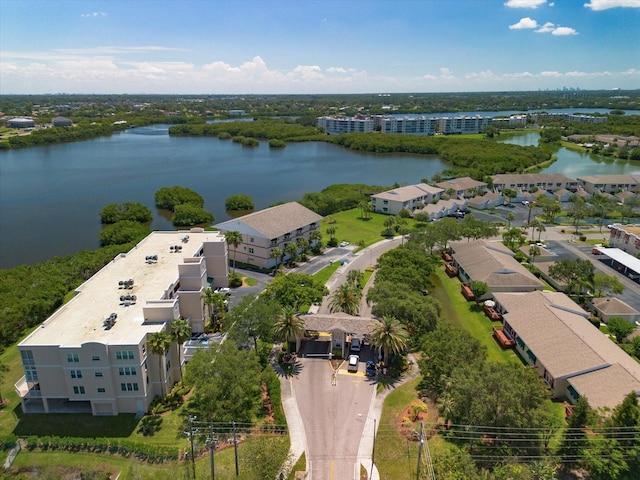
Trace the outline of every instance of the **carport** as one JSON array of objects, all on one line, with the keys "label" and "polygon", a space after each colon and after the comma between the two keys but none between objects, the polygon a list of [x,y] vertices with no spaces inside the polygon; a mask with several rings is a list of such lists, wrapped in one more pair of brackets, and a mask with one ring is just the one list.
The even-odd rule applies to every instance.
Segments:
[{"label": "carport", "polygon": [[611,266],[623,274],[634,280],[640,280],[640,259],[637,258],[627,253],[620,249],[616,248],[595,247],[594,249],[611,259]]},{"label": "carport", "polygon": [[326,345],[308,345],[305,349],[309,356],[324,356],[329,357],[333,350],[339,348],[343,357],[349,352],[351,337],[354,336],[364,340],[365,335],[369,335],[377,321],[372,318],[353,316],[342,313],[335,314],[313,314],[300,316],[305,322],[307,333],[304,339],[305,342],[326,342]]}]

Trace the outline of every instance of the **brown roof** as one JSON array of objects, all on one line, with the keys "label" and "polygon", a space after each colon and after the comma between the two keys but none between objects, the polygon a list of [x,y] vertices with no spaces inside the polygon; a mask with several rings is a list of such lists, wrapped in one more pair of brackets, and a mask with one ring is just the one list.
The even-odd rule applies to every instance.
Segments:
[{"label": "brown roof", "polygon": [[640,381],[632,376],[628,371],[618,364],[614,364],[609,367],[569,378],[568,381],[580,394],[586,397],[591,407],[596,409],[606,407],[612,408],[618,405],[626,395],[633,391],[640,392]]},{"label": "brown roof", "polygon": [[472,188],[482,187],[486,187],[488,185],[483,182],[477,181],[469,177],[463,177],[459,178],[456,178],[441,182],[435,184],[436,186],[445,190],[452,188],[455,190],[466,190]]},{"label": "brown roof", "polygon": [[365,334],[371,333],[373,327],[378,321],[372,318],[365,317],[353,316],[343,313],[338,313],[334,314],[311,314],[299,316],[305,321],[306,330],[332,332],[336,331],[350,333],[355,335],[361,337]]},{"label": "brown roof", "polygon": [[638,315],[639,312],[617,297],[603,297],[599,298],[594,298],[592,301],[593,306],[601,312],[608,315],[623,314],[627,315],[632,314]]},{"label": "brown roof", "polygon": [[319,223],[323,217],[309,209],[296,202],[290,202],[262,210],[234,219],[223,222],[213,226],[224,231],[231,231],[236,230],[242,233],[249,233],[249,230],[261,234],[267,238],[275,238],[294,231],[299,228],[304,227],[312,223]]},{"label": "brown roof", "polygon": [[485,282],[489,287],[490,291],[501,291],[506,288],[519,287],[528,287],[532,290],[542,288],[543,284],[514,258],[514,254],[505,246],[498,242],[491,242],[483,240],[450,242],[453,252],[453,256],[456,262],[467,274],[471,279]]}]

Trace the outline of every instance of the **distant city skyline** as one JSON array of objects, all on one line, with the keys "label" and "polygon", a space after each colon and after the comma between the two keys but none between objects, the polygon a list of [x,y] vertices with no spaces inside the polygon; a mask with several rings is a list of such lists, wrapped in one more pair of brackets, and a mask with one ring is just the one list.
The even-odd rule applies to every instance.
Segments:
[{"label": "distant city skyline", "polygon": [[0,0],[0,94],[90,93],[99,94],[299,94],[506,91],[571,89],[640,89],[640,0],[323,0],[180,0]]}]

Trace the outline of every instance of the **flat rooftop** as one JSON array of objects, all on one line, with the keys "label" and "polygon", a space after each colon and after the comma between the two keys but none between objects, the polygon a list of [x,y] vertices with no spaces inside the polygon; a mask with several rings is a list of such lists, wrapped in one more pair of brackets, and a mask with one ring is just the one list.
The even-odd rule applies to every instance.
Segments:
[{"label": "flat rooftop", "polygon": [[[76,289],[75,297],[50,316],[45,322],[20,343],[21,346],[55,345],[71,347],[78,347],[87,342],[119,345],[124,344],[138,344],[145,335],[162,330],[163,324],[144,324],[143,308],[148,301],[157,301],[163,299],[165,293],[179,277],[178,265],[186,258],[197,256],[204,242],[224,242],[224,236],[220,232],[204,231],[170,231],[166,232],[153,232],[127,253],[119,255],[92,277]],[[103,323],[113,312],[117,315],[116,322],[109,330],[105,329]],[[121,301],[121,296],[136,296],[136,301]],[[127,288],[119,282],[133,280],[132,288]],[[157,261],[147,258],[157,256]],[[175,246],[182,247],[177,252]]]}]

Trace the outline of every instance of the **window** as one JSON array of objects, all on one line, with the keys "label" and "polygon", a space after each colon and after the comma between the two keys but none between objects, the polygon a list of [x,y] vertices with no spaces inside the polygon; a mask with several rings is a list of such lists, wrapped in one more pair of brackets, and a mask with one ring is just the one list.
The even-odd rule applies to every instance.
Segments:
[{"label": "window", "polygon": [[93,355],[92,357],[92,361],[100,361],[100,356],[98,355]]},{"label": "window", "polygon": [[137,391],[139,390],[138,383],[121,383],[121,391],[125,392],[130,391]]},{"label": "window", "polygon": [[134,367],[120,367],[119,370],[119,375],[122,376],[134,376],[138,373],[136,373],[136,368]]},{"label": "window", "polygon": [[67,356],[67,361],[71,363],[79,363],[79,354],[77,353],[68,353]]},{"label": "window", "polygon": [[37,382],[39,381],[37,371],[35,366],[26,366],[24,367],[25,375],[25,380],[28,382]]},{"label": "window", "polygon": [[71,370],[70,373],[72,379],[81,378],[82,378],[82,371],[80,370]]},{"label": "window", "polygon": [[95,372],[95,374],[94,374],[96,378],[100,378],[103,377],[103,372]]},{"label": "window", "polygon": [[82,395],[85,394],[85,390],[84,386],[73,386],[73,388],[74,394],[78,395]]},{"label": "window", "polygon": [[97,387],[97,392],[100,393],[105,393],[106,391],[106,389],[104,388],[99,387],[98,389]]},{"label": "window", "polygon": [[253,237],[250,237],[250,243],[254,243],[255,241]]},{"label": "window", "polygon": [[116,359],[119,360],[133,360],[134,358],[134,352],[132,351],[116,351]]},{"label": "window", "polygon": [[287,233],[284,235],[284,239],[287,240],[290,238],[290,233]]},{"label": "window", "polygon": [[253,254],[254,252],[254,248],[249,247],[249,248],[248,250],[250,254]]},{"label": "window", "polygon": [[21,350],[20,352],[23,365],[35,365],[35,360],[34,362],[33,354],[31,350]]}]

